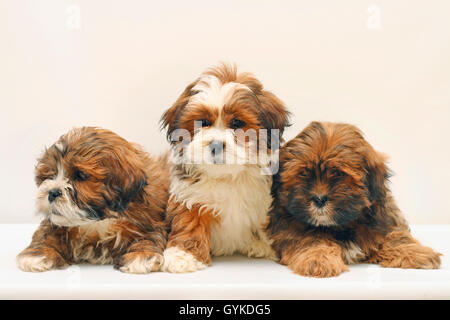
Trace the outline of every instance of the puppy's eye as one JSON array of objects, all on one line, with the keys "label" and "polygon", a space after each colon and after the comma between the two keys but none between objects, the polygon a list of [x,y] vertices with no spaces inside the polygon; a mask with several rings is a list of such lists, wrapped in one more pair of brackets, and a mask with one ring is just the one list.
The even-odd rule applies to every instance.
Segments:
[{"label": "puppy's eye", "polygon": [[211,121],[210,121],[206,119],[201,119],[197,121],[201,122],[201,126],[203,127],[207,127],[211,126]]},{"label": "puppy's eye", "polygon": [[334,170],[332,171],[331,172],[332,176],[335,178],[342,178],[346,176],[347,174],[345,172],[338,170]]},{"label": "puppy's eye", "polygon": [[39,178],[40,179],[44,181],[44,180],[53,179],[57,176],[56,175],[55,173],[45,173],[47,174],[40,175]]},{"label": "puppy's eye", "polygon": [[85,181],[89,179],[89,175],[86,173],[80,170],[76,170],[74,176],[74,180],[79,181]]},{"label": "puppy's eye", "polygon": [[246,123],[243,121],[235,118],[230,121],[230,125],[229,125],[231,129],[240,129],[244,127],[245,127]]},{"label": "puppy's eye", "polygon": [[36,176],[36,180],[39,184],[45,181],[45,180],[49,180],[54,179],[56,175],[54,174],[44,174],[46,175],[42,175]]},{"label": "puppy's eye", "polygon": [[308,174],[307,170],[301,170],[298,175],[303,178],[307,177],[308,175]]}]

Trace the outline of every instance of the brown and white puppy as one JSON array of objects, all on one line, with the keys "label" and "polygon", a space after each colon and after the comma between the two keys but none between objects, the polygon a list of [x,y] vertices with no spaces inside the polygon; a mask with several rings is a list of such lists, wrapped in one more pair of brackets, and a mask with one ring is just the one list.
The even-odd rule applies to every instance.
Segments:
[{"label": "brown and white puppy", "polygon": [[43,214],[44,219],[33,236],[31,244],[17,256],[18,266],[25,271],[38,272],[63,268],[75,263],[113,264],[123,272],[134,273],[145,273],[159,270],[162,263],[167,233],[165,222],[165,210],[168,198],[169,174],[167,167],[167,156],[156,159],[151,157],[138,146],[127,141],[111,131],[90,127],[84,127],[71,130],[44,152],[35,169],[36,181],[38,187],[36,205],[38,213]]},{"label": "brown and white puppy", "polygon": [[204,268],[211,263],[211,255],[228,255],[239,253],[254,257],[265,257],[277,259],[265,235],[263,224],[267,222],[267,214],[272,202],[270,191],[272,179],[269,169],[272,157],[278,153],[279,138],[288,122],[288,112],[281,101],[273,94],[263,89],[262,85],[253,75],[246,73],[238,73],[235,66],[223,64],[218,67],[208,70],[187,87],[172,107],[165,112],[161,122],[166,129],[173,148],[173,171],[171,177],[170,197],[167,212],[168,222],[171,228],[167,248],[164,253],[164,263],[163,270],[170,272],[191,272]]},{"label": "brown and white puppy", "polygon": [[273,246],[280,256],[280,263],[286,265],[296,273],[306,276],[319,277],[327,277],[336,276],[348,269],[347,265],[361,262],[376,263],[384,267],[401,268],[420,268],[427,269],[438,268],[440,264],[440,254],[422,245],[411,236],[407,222],[396,205],[388,186],[389,171],[386,165],[385,156],[375,151],[365,139],[357,128],[351,125],[313,122],[296,137],[280,149],[280,170],[273,183],[274,206],[270,213],[270,222],[268,226],[269,237],[274,241]]}]

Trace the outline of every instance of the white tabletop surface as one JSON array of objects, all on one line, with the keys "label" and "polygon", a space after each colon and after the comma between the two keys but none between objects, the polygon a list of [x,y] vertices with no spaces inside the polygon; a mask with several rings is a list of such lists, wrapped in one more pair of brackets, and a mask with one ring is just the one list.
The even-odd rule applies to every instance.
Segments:
[{"label": "white tabletop surface", "polygon": [[303,277],[294,274],[285,267],[271,261],[256,259],[250,259],[240,256],[214,258],[212,267],[195,273],[183,274],[173,274],[160,272],[143,275],[131,275],[114,270],[112,266],[84,265],[72,266],[67,269],[42,273],[26,273],[18,269],[15,262],[15,256],[28,245],[36,225],[18,224],[2,224],[0,228],[0,299],[399,299],[450,299],[450,225],[430,226],[412,226],[413,234],[423,243],[444,254],[440,270],[418,270],[386,269],[375,265],[363,264],[350,266],[350,271],[335,278],[319,279]]}]

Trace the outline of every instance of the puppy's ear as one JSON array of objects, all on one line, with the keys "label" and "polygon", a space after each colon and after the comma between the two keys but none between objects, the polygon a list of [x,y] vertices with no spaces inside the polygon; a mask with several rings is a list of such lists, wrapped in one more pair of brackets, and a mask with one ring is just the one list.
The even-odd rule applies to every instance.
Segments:
[{"label": "puppy's ear", "polygon": [[278,163],[278,170],[272,177],[271,193],[273,198],[277,198],[278,194],[280,191],[282,187],[281,175],[283,170],[283,169],[280,165],[280,163]]},{"label": "puppy's ear", "polygon": [[290,126],[289,121],[290,116],[290,112],[286,108],[284,104],[277,96],[272,93],[268,91],[263,90],[258,96],[261,106],[260,119],[265,128],[270,129],[280,129],[280,136],[282,135],[286,127]]},{"label": "puppy's ear", "polygon": [[383,153],[376,152],[370,145],[366,159],[366,169],[367,171],[366,182],[365,182],[369,192],[369,199],[371,202],[384,199],[386,197],[386,193],[388,189],[387,185],[389,177],[391,176],[390,172],[386,164],[386,157]]},{"label": "puppy's ear", "polygon": [[170,139],[172,132],[178,128],[178,122],[182,111],[189,101],[191,96],[197,93],[197,91],[193,91],[193,87],[197,84],[197,80],[187,86],[183,92],[172,106],[167,110],[163,114],[160,120],[161,126],[162,129],[167,128],[167,139],[171,140]]},{"label": "puppy's ear", "polygon": [[109,170],[104,183],[106,192],[104,196],[107,206],[113,211],[120,212],[126,209],[130,201],[137,197],[147,183],[147,178],[143,169],[144,165],[141,160],[137,157],[135,153],[129,152],[125,152],[122,150],[119,152],[113,153],[109,159],[107,165]]}]

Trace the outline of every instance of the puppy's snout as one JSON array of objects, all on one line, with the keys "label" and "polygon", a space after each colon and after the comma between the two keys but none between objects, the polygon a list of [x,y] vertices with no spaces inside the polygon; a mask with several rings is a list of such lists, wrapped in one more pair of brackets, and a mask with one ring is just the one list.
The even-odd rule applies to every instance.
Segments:
[{"label": "puppy's snout", "polygon": [[53,189],[49,191],[48,198],[49,202],[53,202],[54,200],[62,195],[62,193],[60,189]]},{"label": "puppy's snout", "polygon": [[213,142],[212,140],[209,146],[211,152],[213,156],[219,155],[223,153],[223,150],[225,146],[225,143],[222,141],[218,140],[214,140]]},{"label": "puppy's snout", "polygon": [[315,205],[319,208],[321,208],[325,206],[328,200],[328,197],[325,195],[321,195],[323,196],[314,196],[312,199]]}]

